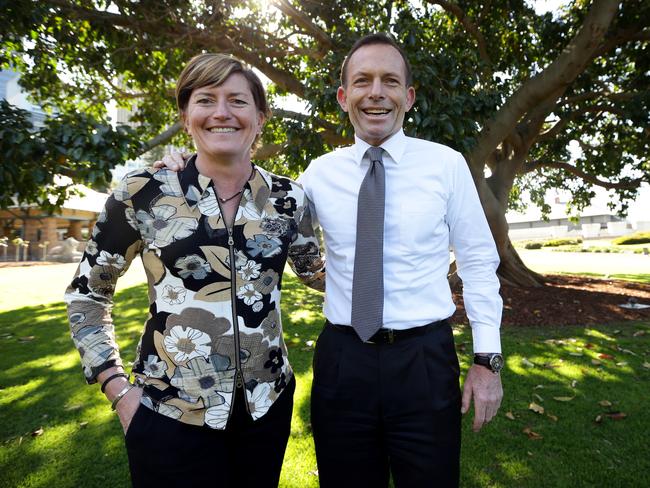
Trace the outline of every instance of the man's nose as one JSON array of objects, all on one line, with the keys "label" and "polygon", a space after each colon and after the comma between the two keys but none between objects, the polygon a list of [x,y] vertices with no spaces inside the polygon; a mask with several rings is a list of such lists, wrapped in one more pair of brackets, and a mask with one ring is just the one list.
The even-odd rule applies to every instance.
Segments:
[{"label": "man's nose", "polygon": [[369,95],[372,98],[382,98],[383,96],[383,86],[380,78],[375,78],[372,80],[371,89]]}]

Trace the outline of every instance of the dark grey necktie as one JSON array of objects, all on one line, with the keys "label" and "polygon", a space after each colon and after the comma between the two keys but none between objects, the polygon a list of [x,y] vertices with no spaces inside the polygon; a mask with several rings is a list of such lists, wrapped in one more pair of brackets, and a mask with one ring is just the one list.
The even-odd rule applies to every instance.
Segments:
[{"label": "dark grey necktie", "polygon": [[360,188],[358,197],[357,228],[353,282],[351,324],[359,336],[364,342],[374,335],[382,325],[383,319],[383,246],[384,224],[385,184],[385,174],[382,158],[383,149],[379,147],[369,147],[368,152],[371,162]]}]

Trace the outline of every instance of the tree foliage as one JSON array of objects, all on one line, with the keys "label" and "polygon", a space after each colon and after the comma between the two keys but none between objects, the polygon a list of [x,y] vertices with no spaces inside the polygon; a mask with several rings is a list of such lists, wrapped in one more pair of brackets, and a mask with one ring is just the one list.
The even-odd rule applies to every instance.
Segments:
[{"label": "tree foliage", "polygon": [[[32,123],[28,112],[11,106],[6,100],[0,100],[0,151],[3,156],[0,160],[0,207],[7,207],[17,204],[34,203],[50,211],[62,205],[74,190],[74,181],[80,181],[100,189],[108,188],[111,178],[110,169],[120,162],[139,153],[140,146],[133,137],[133,130],[126,125],[115,128],[108,124],[99,122],[85,114],[63,114],[49,118],[43,127],[36,128]],[[66,176],[68,180],[57,177]]]},{"label": "tree foliage", "polygon": [[[590,202],[595,185],[610,189],[620,210],[635,196],[640,184],[650,180],[649,150],[650,3],[640,0],[571,0],[558,11],[539,14],[524,0],[489,1],[380,0],[376,1],[214,0],[199,3],[187,0],[16,0],[2,1],[0,61],[21,71],[23,85],[46,110],[64,115],[82,113],[104,123],[109,99],[133,111],[133,136],[143,150],[175,137],[178,144],[188,143],[178,129],[173,94],[175,80],[187,59],[201,51],[228,52],[251,64],[272,81],[269,91],[277,109],[264,134],[265,145],[257,152],[270,170],[296,175],[317,155],[352,140],[353,130],[335,100],[339,69],[346,51],[360,35],[379,30],[389,32],[405,47],[414,69],[417,101],[406,122],[407,133],[447,144],[465,153],[504,263],[512,258],[504,215],[508,205],[521,206],[525,190],[540,206],[547,188],[568,189],[572,195],[571,205],[579,210]],[[303,101],[304,111],[282,110],[285,96]]]}]

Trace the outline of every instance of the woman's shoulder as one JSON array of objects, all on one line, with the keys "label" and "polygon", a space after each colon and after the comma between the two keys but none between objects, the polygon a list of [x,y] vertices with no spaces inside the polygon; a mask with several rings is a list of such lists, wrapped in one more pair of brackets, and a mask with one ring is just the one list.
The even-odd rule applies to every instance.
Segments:
[{"label": "woman's shoulder", "polygon": [[164,173],[168,170],[162,170],[150,167],[143,167],[131,171],[121,178],[113,192],[113,196],[119,201],[126,201],[131,199],[147,185],[151,180],[155,179],[155,174],[160,176],[160,172]]},{"label": "woman's shoulder", "polygon": [[290,191],[303,193],[302,185],[295,180],[286,176],[273,173],[258,166],[256,168],[271,190],[271,196],[279,191],[289,192]]}]

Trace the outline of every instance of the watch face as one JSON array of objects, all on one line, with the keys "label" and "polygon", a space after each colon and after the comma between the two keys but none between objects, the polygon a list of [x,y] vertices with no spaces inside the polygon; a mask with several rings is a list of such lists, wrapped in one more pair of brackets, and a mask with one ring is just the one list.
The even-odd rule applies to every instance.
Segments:
[{"label": "watch face", "polygon": [[500,354],[494,354],[490,359],[490,366],[492,370],[496,372],[500,372],[502,369],[504,365],[504,359],[502,355]]}]

